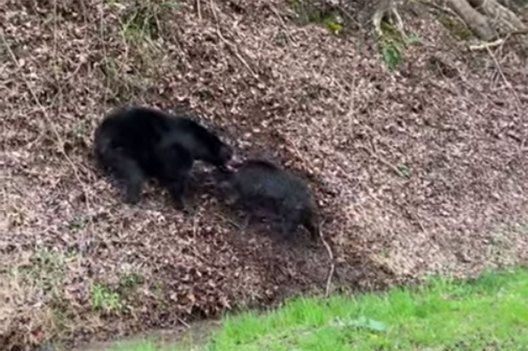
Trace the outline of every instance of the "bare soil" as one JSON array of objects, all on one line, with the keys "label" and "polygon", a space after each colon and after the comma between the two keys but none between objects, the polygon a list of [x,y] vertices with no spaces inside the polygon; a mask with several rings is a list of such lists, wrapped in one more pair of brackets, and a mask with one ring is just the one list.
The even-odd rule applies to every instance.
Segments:
[{"label": "bare soil", "polygon": [[127,337],[115,338],[103,341],[98,341],[83,343],[73,348],[71,351],[106,351],[118,347],[122,348],[127,345],[135,345],[147,343],[155,345],[161,349],[174,347],[175,344],[182,348],[188,345],[189,349],[195,349],[198,347],[207,345],[211,337],[221,324],[221,320],[205,320],[192,323],[191,325],[181,325],[175,328],[167,329],[151,329],[147,331],[138,333]]},{"label": "bare soil", "polygon": [[156,185],[148,188],[139,206],[123,205],[117,189],[96,169],[91,151],[94,127],[111,108],[123,103],[139,103],[166,109],[183,108],[195,111],[243,155],[264,156],[275,159],[306,179],[317,195],[324,216],[323,230],[337,258],[333,286],[348,289],[373,289],[415,281],[437,272],[467,278],[487,268],[527,262],[528,253],[527,201],[528,187],[528,63],[510,44],[471,53],[428,13],[404,18],[409,28],[419,35],[423,44],[407,48],[402,66],[392,73],[383,66],[374,40],[360,30],[334,35],[320,24],[299,25],[287,1],[104,1],[100,0],[56,1],[3,0],[0,4],[0,92],[1,100],[0,207],[0,344],[3,350],[20,350],[49,341],[71,344],[93,339],[100,340],[154,327],[171,327],[193,319],[212,316],[231,309],[272,304],[291,294],[320,292],[324,289],[329,262],[324,247],[307,245],[301,232],[293,246],[276,241],[265,227],[240,232],[235,215],[224,206],[208,182],[208,170],[196,169],[192,197],[193,215],[184,215],[171,208],[167,197]]}]

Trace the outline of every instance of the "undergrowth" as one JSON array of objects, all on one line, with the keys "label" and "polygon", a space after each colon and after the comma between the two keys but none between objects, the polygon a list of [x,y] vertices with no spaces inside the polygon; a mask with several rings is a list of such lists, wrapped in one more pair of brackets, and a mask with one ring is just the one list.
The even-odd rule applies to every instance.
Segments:
[{"label": "undergrowth", "polygon": [[303,0],[289,0],[288,2],[289,6],[297,16],[297,20],[300,24],[304,25],[309,23],[313,23],[322,25],[332,33],[338,35],[344,30],[344,21],[338,11],[332,10],[326,10],[316,6],[309,1]]},{"label": "undergrowth", "polygon": [[249,312],[225,317],[221,328],[205,345],[184,343],[175,346],[160,348],[152,341],[119,345],[110,351],[201,350],[205,351],[246,350],[430,350],[527,350],[528,343],[528,269],[517,269],[500,273],[486,273],[476,281],[459,282],[444,278],[436,278],[421,286],[413,288],[394,288],[385,293],[379,294],[370,293],[357,296],[336,295],[327,300],[316,298],[297,298],[286,302],[281,308],[263,313]]},{"label": "undergrowth", "polygon": [[91,304],[93,309],[98,310],[109,313],[114,312],[119,312],[123,308],[123,304],[121,296],[110,288],[100,284],[93,284],[91,291]]},{"label": "undergrowth", "polygon": [[383,35],[378,40],[379,48],[384,64],[391,70],[396,69],[403,61],[403,56],[407,47],[414,45],[421,45],[421,40],[417,35],[413,34],[407,36],[402,33],[393,26],[386,22],[383,22],[382,27]]}]

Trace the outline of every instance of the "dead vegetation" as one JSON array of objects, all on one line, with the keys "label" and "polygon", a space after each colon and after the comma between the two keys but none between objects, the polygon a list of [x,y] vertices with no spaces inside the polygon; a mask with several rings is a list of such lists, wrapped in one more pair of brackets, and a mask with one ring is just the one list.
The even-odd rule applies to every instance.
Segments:
[{"label": "dead vegetation", "polygon": [[50,340],[68,342],[113,336],[152,326],[171,326],[189,318],[211,315],[231,308],[271,303],[290,293],[323,291],[327,285],[328,255],[324,247],[286,247],[275,242],[264,229],[242,235],[200,174],[196,172],[193,216],[185,216],[168,206],[158,187],[150,187],[138,207],[122,204],[115,188],[95,169],[90,149],[95,125],[110,108],[120,103],[137,102],[169,109],[183,106],[199,112],[208,122],[220,126],[227,139],[246,154],[264,154],[281,161],[307,178],[319,197],[325,223],[323,229],[335,256],[334,286],[369,289],[414,280],[436,272],[468,277],[488,267],[525,262],[528,249],[527,209],[528,176],[527,135],[528,75],[526,60],[505,43],[485,50],[467,51],[437,19],[408,14],[404,21],[420,36],[421,45],[409,47],[398,71],[390,72],[383,68],[374,42],[344,27],[337,36],[333,22],[298,24],[292,3],[280,1],[103,1],[99,0],[57,1],[5,0],[0,7],[0,93],[3,99],[0,114],[2,142],[0,161],[0,342],[8,351]]}]

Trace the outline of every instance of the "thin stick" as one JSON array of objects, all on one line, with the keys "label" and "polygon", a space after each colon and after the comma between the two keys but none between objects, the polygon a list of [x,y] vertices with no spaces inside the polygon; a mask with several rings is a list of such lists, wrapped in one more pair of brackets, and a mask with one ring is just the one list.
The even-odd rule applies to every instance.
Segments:
[{"label": "thin stick", "polygon": [[333,276],[335,269],[334,256],[330,246],[325,239],[322,231],[320,227],[319,234],[320,238],[327,251],[329,257],[330,263],[330,268],[327,276],[325,292],[325,299],[329,296],[331,284]]},{"label": "thin stick", "polygon": [[[105,26],[104,19],[104,6],[101,6],[99,28],[99,37],[101,45],[103,58],[102,59],[103,64],[108,64],[108,59],[105,41],[104,38],[105,31],[104,24]],[[107,98],[108,92],[110,85],[108,74],[105,74],[104,84],[103,97],[103,103],[101,104],[102,114],[106,111]],[[128,51],[128,46],[127,49]]]},{"label": "thin stick", "polygon": [[508,33],[503,37],[499,37],[494,40],[494,41],[482,43],[482,44],[471,45],[469,46],[469,50],[473,51],[478,50],[487,49],[505,44],[508,39],[515,36],[524,35],[528,34],[528,28],[524,28],[526,29],[523,29],[512,31]]},{"label": "thin stick", "polygon": [[286,35],[286,37],[290,43],[290,44],[294,42],[294,41],[291,35],[288,30],[288,29],[282,17],[277,9],[271,4],[268,6],[278,19],[281,24]]},{"label": "thin stick", "polygon": [[501,66],[496,57],[493,53],[489,47],[485,48],[492,59],[500,75],[507,87],[511,90],[513,95],[516,100],[517,104],[517,108],[520,112],[522,104],[520,99],[516,91],[512,85],[508,80],[504,74]]},{"label": "thin stick", "polygon": [[469,51],[473,51],[484,50],[498,46],[504,44],[505,40],[501,38],[494,41],[484,43],[480,44],[472,45],[469,46]]},{"label": "thin stick", "polygon": [[355,24],[359,27],[361,27],[361,25],[356,18],[353,17],[342,5],[338,4],[337,7],[344,15],[346,17]]},{"label": "thin stick", "polygon": [[218,18],[216,13],[215,6],[213,2],[213,0],[210,0],[210,4],[216,24],[216,29],[218,36],[227,46],[230,50],[235,56],[248,70],[253,76],[254,78],[258,78],[258,76],[252,69],[246,61],[239,53],[237,48],[235,44],[229,42],[222,34],[220,30]]},{"label": "thin stick", "polygon": [[182,319],[178,317],[176,319],[186,328],[188,329],[192,327],[186,322]]},{"label": "thin stick", "polygon": [[371,156],[394,171],[397,175],[403,178],[405,177],[405,176],[397,167],[386,160],[378,154],[366,147],[360,144],[359,148],[366,150]]},{"label": "thin stick", "polygon": [[[193,239],[196,240],[197,233],[198,231],[198,227],[200,219],[199,213],[195,213],[193,217]],[[200,256],[196,247],[196,245],[193,245],[193,250],[194,254],[196,257],[200,257]]]},{"label": "thin stick", "polygon": [[198,17],[201,22],[202,19],[201,6],[201,2],[200,0],[196,0],[196,4]]},{"label": "thin stick", "polygon": [[458,21],[465,25],[465,21],[454,11],[448,7],[442,6],[437,5],[429,1],[424,0],[420,0],[422,1],[418,1],[423,5],[428,6],[432,8],[446,13],[458,19]]},{"label": "thin stick", "polygon": [[470,45],[469,48],[470,51],[476,51],[480,50],[487,49],[499,46],[505,42],[505,39],[499,38],[501,39],[499,39],[495,41],[482,43],[483,44]]}]

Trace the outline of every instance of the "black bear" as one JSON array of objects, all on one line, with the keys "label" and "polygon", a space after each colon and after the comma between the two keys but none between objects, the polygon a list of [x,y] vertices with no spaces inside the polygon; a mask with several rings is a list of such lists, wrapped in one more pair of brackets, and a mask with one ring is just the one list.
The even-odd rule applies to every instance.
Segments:
[{"label": "black bear", "polygon": [[184,210],[183,195],[188,174],[195,160],[202,160],[219,168],[224,168],[226,164],[231,158],[233,153],[231,147],[221,141],[219,137],[194,120],[186,116],[176,116],[153,108],[137,106],[127,106],[118,108],[105,117],[95,131],[95,154],[100,166],[121,181],[125,189],[124,201],[134,204],[139,201],[143,184],[146,177],[153,177],[168,189],[176,207]]},{"label": "black bear", "polygon": [[268,217],[274,217],[280,221],[282,236],[286,236],[293,233],[299,225],[303,225],[309,232],[315,241],[319,236],[319,217],[317,207],[311,193],[302,180],[266,160],[256,159],[249,159],[239,165],[236,170],[223,169],[216,173],[219,188],[227,198],[226,202],[231,205],[238,204],[249,213],[246,222],[247,225],[256,214],[263,214]]}]

